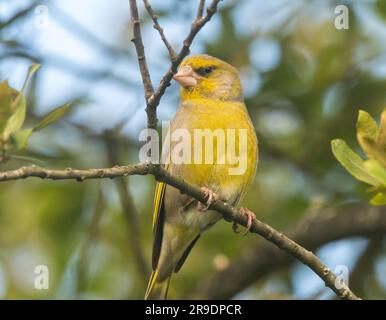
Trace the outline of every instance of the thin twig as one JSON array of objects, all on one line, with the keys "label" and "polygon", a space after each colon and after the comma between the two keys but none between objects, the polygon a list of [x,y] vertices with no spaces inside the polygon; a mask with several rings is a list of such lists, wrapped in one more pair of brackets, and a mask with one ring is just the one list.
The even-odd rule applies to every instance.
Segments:
[{"label": "thin twig", "polygon": [[[121,166],[117,166],[112,168],[81,170],[75,170],[71,169],[63,170],[51,170],[33,166],[0,173],[0,181],[13,180],[33,176],[42,178],[59,179],[76,179],[80,181],[86,179],[107,177],[112,178],[127,175],[142,174],[140,175],[150,174],[154,176],[157,181],[164,182],[178,189],[182,192],[191,196],[202,203],[206,203],[206,195],[202,190],[186,182],[181,178],[173,176],[159,165],[147,164],[137,164],[139,165]],[[313,270],[340,299],[354,300],[360,299],[345,284],[340,282],[335,274],[315,255],[270,226],[256,219],[252,223],[250,232],[258,234],[299,260]],[[237,209],[224,202],[218,200],[211,204],[209,209],[218,211],[226,221],[236,223],[245,227],[248,225],[248,218]],[[334,285],[339,282],[338,286]]]},{"label": "thin twig", "polygon": [[190,52],[190,47],[194,39],[197,34],[201,29],[212,17],[216,13],[218,4],[222,0],[213,0],[210,6],[207,10],[207,14],[203,18],[195,20],[192,24],[191,29],[188,35],[183,42],[182,48],[175,59],[171,64],[169,69],[161,80],[159,85],[157,89],[154,93],[149,99],[147,105],[147,113],[152,115],[151,118],[156,120],[152,124],[151,128],[155,128],[157,123],[156,109],[158,106],[162,97],[168,86],[169,86],[173,76],[177,71],[178,66],[182,61]]},{"label": "thin twig", "polygon": [[158,21],[158,17],[154,12],[148,0],[143,0],[145,7],[149,14],[153,22],[153,26],[158,32],[168,51],[169,57],[172,62],[176,58],[176,53],[172,46],[167,39],[164,33],[163,29],[160,25]]},{"label": "thin twig", "polygon": [[143,42],[142,40],[141,29],[138,11],[137,4],[136,0],[129,0],[131,17],[132,21],[133,31],[133,37],[131,41],[134,43],[137,55],[138,63],[140,70],[141,75],[144,88],[146,101],[148,101],[154,92],[154,91],[149,71],[147,64],[146,59]]},{"label": "thin twig", "polygon": [[171,65],[161,80],[156,91],[154,92],[151,82],[149,72],[147,66],[140,29],[140,24],[136,2],[136,0],[130,0],[130,8],[133,26],[133,30],[134,36],[133,41],[136,48],[137,56],[144,87],[146,100],[147,104],[146,108],[148,128],[156,129],[158,120],[157,117],[157,108],[163,95],[170,84],[173,76],[177,71],[178,66],[189,53],[191,45],[196,35],[201,29],[212,17],[216,13],[218,4],[222,0],[213,0],[211,4],[207,9],[207,13],[204,17],[195,19],[191,26],[190,32],[189,33],[183,42],[183,46],[179,52],[171,62]]},{"label": "thin twig", "polygon": [[198,6],[197,20],[202,18],[204,12],[205,4],[205,0],[200,0],[199,7]]}]

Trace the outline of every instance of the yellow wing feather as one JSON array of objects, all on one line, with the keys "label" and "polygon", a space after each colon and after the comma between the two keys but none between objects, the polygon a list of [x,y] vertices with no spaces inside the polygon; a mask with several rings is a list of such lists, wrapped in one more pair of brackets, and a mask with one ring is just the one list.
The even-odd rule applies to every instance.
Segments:
[{"label": "yellow wing feather", "polygon": [[161,182],[158,182],[156,186],[155,196],[154,199],[154,203],[153,208],[154,206],[153,216],[153,220],[152,224],[153,228],[153,231],[155,231],[155,227],[157,223],[158,219],[161,209],[165,191],[166,184]]}]

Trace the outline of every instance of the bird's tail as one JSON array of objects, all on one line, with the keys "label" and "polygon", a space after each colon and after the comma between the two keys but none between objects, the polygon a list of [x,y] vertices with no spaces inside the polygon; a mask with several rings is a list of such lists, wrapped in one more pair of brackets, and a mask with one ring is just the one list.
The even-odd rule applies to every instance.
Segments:
[{"label": "bird's tail", "polygon": [[148,285],[145,295],[145,300],[165,300],[167,297],[171,276],[170,276],[161,282],[157,281],[158,273],[158,269],[156,269],[156,270],[152,272]]}]

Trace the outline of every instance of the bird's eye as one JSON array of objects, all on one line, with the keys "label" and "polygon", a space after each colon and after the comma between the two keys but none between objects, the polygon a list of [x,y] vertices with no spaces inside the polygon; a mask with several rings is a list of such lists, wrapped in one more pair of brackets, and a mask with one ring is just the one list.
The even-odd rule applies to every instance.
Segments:
[{"label": "bird's eye", "polygon": [[214,69],[214,67],[209,66],[207,67],[202,67],[195,70],[196,72],[197,73],[201,76],[205,76],[211,73]]}]

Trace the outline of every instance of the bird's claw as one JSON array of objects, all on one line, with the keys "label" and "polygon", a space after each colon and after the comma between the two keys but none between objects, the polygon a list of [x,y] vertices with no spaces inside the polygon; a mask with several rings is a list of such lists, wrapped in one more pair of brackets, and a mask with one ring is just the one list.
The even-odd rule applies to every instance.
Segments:
[{"label": "bird's claw", "polygon": [[239,233],[240,231],[237,223],[235,222],[233,222],[232,227],[232,229],[235,233]]},{"label": "bird's claw", "polygon": [[211,190],[211,189],[204,187],[202,187],[201,190],[204,193],[207,200],[206,199],[206,204],[199,202],[198,203],[198,210],[200,211],[204,211],[208,209],[212,204],[218,200],[218,195]]},{"label": "bird's claw", "polygon": [[[244,234],[242,235],[245,235],[250,231],[253,221],[256,220],[256,216],[252,211],[247,208],[241,207],[239,212],[240,212],[241,215],[246,216],[248,220],[246,230]],[[234,228],[233,228],[234,230],[236,229]]]}]

